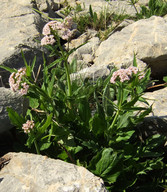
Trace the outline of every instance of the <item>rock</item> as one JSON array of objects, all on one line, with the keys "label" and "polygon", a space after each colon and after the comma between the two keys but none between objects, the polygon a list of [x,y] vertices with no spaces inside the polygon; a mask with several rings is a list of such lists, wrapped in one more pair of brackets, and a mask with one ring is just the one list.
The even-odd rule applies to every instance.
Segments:
[{"label": "rock", "polygon": [[[89,8],[90,4],[92,6],[92,10],[98,14],[102,11],[106,10],[113,13],[120,14],[127,14],[131,16],[135,16],[136,12],[134,7],[130,5],[128,0],[122,1],[123,0],[111,1],[108,2],[104,0],[79,0],[81,1],[77,1],[78,5],[79,3],[83,9],[83,12],[82,10],[81,14],[89,12]],[[69,6],[70,5],[72,7],[76,7],[76,2],[75,0],[67,0]],[[137,4],[137,9],[140,10],[140,6],[138,5]]]},{"label": "rock", "polygon": [[152,68],[152,75],[157,76],[161,76],[166,74],[167,49],[167,40],[166,36],[167,30],[167,24],[166,20],[161,17],[155,16],[150,17],[152,18],[147,19],[143,19],[131,24],[124,28],[120,32],[116,32],[110,36],[107,40],[103,41],[98,48],[95,53],[96,59],[95,57],[94,64],[96,66],[101,65],[107,65],[113,62],[115,66],[119,68],[123,65],[128,66],[133,59],[134,52],[136,53],[137,58],[145,63]]},{"label": "rock", "polygon": [[111,65],[107,65],[109,66],[97,66],[87,67],[83,69],[78,72],[71,74],[71,80],[83,78],[81,79],[85,79],[88,78],[92,80],[96,80],[100,77],[104,78],[108,76],[109,75],[111,70],[114,67]]},{"label": "rock", "polygon": [[[152,92],[148,92],[144,94],[144,98],[147,98],[147,103],[148,101],[149,105],[152,105],[153,113],[150,113],[149,117],[157,117],[162,118],[167,120],[167,96],[166,98],[167,92],[167,87],[165,87],[165,88],[157,90],[157,91]],[[144,103],[143,105],[145,106]]]},{"label": "rock", "polygon": [[[41,19],[40,15],[33,11],[33,5],[31,0],[9,0],[11,1],[2,0],[0,3],[1,10],[0,15],[0,21],[1,19],[0,26],[1,30],[0,39],[0,54],[1,56],[0,61],[0,65],[3,65],[14,68],[19,68],[24,65],[22,57],[20,53],[22,48],[24,53],[27,60],[31,62],[36,54],[37,56],[37,63],[42,61],[42,56],[41,48],[40,44],[36,42],[35,38],[36,39],[40,37],[39,33],[41,30],[43,25],[43,21]],[[3,82],[7,82],[7,77],[9,76],[4,70],[0,70],[0,76],[2,76]]]},{"label": "rock", "polygon": [[75,52],[71,54],[69,58],[69,62],[72,62],[73,59],[76,59],[79,63],[80,69],[84,68],[88,66],[92,65],[92,63],[94,58],[94,54],[100,43],[100,41],[98,37],[94,37],[90,39],[87,43],[76,50]]},{"label": "rock", "polygon": [[59,160],[50,159],[45,156],[38,155],[25,153],[8,153],[0,159],[0,163],[1,162],[6,160],[6,165],[1,169],[0,174],[0,191],[3,192],[9,191],[12,192],[32,192],[30,191],[37,192],[72,192],[76,191],[85,192],[107,192],[104,186],[104,182],[100,178],[95,176],[83,167],[81,167]]},{"label": "rock", "polygon": [[[151,92],[146,92],[143,97],[145,98],[150,106],[152,105],[152,112],[145,118],[143,122],[141,122],[138,126],[140,130],[140,131],[144,136],[148,136],[159,133],[160,134],[167,136],[167,106],[166,108],[167,100],[166,96],[167,92],[167,87]],[[137,102],[137,104],[135,105],[142,107],[146,107],[149,105],[145,105],[147,104]]]},{"label": "rock", "polygon": [[13,109],[20,114],[23,112],[23,97],[17,93],[15,93],[9,89],[8,88],[0,87],[0,133],[7,131],[13,127],[13,125],[11,125],[8,115],[7,109],[5,108],[9,107]]},{"label": "rock", "polygon": [[46,12],[50,12],[51,11],[52,12],[57,11],[60,7],[60,1],[56,0],[47,0],[49,1],[43,0],[35,0],[35,2],[34,2],[39,10],[39,11],[44,12],[42,11]]}]

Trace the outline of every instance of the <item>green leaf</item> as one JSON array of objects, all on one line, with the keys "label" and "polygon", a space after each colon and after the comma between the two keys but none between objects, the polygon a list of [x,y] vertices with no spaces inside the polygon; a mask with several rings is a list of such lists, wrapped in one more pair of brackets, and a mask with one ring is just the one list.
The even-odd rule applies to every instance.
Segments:
[{"label": "green leaf", "polygon": [[12,124],[20,128],[22,127],[23,123],[25,123],[25,119],[15,111],[11,108],[7,108],[8,115],[10,120]]},{"label": "green leaf", "polygon": [[97,19],[97,13],[95,11],[93,17],[93,21],[96,25]]},{"label": "green leaf", "polygon": [[123,131],[121,134],[120,133],[116,140],[118,142],[122,141],[126,141],[129,140],[134,133],[136,131],[132,130],[124,133]]},{"label": "green leaf", "polygon": [[48,143],[42,143],[42,145],[40,145],[40,151],[42,151],[48,149],[51,145],[53,143],[50,142]]},{"label": "green leaf", "polygon": [[35,109],[38,108],[39,104],[38,99],[30,97],[29,98],[29,105],[30,107]]},{"label": "green leaf", "polygon": [[6,66],[0,65],[0,68],[5,69],[5,70],[11,72],[9,73],[17,72],[17,70],[15,69],[10,68]]},{"label": "green leaf", "polygon": [[167,76],[165,76],[164,78],[163,76],[163,81],[167,82]]},{"label": "green leaf", "polygon": [[112,116],[114,111],[114,108],[112,100],[114,99],[114,89],[110,88],[111,87],[107,84],[105,88],[104,89],[102,97],[102,102],[104,110],[107,116]]},{"label": "green leaf", "polygon": [[113,149],[109,148],[105,149],[104,149],[101,155],[101,159],[99,161],[96,165],[96,171],[99,175],[104,176],[108,173],[109,173],[112,168],[112,164],[115,160],[117,158],[117,154],[115,153],[113,153]]},{"label": "green leaf", "polygon": [[90,109],[89,104],[86,98],[82,99],[81,98],[78,105],[78,109],[79,115],[81,119],[84,123],[88,125],[89,121],[91,117],[91,113]]},{"label": "green leaf", "polygon": [[91,161],[89,166],[88,167],[93,173],[101,177],[104,181],[108,181],[110,183],[114,183],[117,179],[120,174],[122,167],[120,163],[122,158],[121,156],[118,156],[116,152],[114,152],[112,148],[104,148],[103,150],[98,153],[97,154]]},{"label": "green leaf", "polygon": [[43,134],[50,125],[52,121],[52,118],[53,114],[51,113],[52,114],[48,115],[46,120],[43,126],[41,126],[38,130],[40,134]]},{"label": "green leaf", "polygon": [[89,12],[92,19],[93,19],[94,14],[93,13],[92,7],[93,6],[89,5]]},{"label": "green leaf", "polygon": [[31,70],[32,72],[35,66],[36,60],[36,56],[35,56],[32,62],[31,66]]},{"label": "green leaf", "polygon": [[89,122],[90,128],[93,132],[95,135],[99,135],[103,134],[106,128],[106,122],[104,118],[101,118],[101,117],[97,112],[90,120]]},{"label": "green leaf", "polygon": [[26,67],[26,74],[29,78],[31,75],[31,68],[28,64],[25,58],[23,51],[21,49],[21,54],[25,65]]},{"label": "green leaf", "polygon": [[62,58],[58,58],[60,59],[57,59],[47,66],[46,65],[47,69],[49,69],[53,67],[57,64],[62,62]]},{"label": "green leaf", "polygon": [[130,119],[129,119],[132,115],[132,113],[127,111],[125,114],[119,116],[117,124],[117,129],[127,127],[129,125],[130,121]]},{"label": "green leaf", "polygon": [[133,62],[133,66],[136,67],[137,67],[136,54],[137,53],[134,53]]},{"label": "green leaf", "polygon": [[49,97],[53,96],[52,95],[53,90],[55,81],[55,77],[56,69],[53,69],[52,72],[52,76],[51,80],[48,84],[48,89],[47,87]]},{"label": "green leaf", "polygon": [[30,148],[34,142],[35,140],[35,136],[32,134],[30,134],[27,140],[26,145],[26,147],[27,145],[29,149]]}]

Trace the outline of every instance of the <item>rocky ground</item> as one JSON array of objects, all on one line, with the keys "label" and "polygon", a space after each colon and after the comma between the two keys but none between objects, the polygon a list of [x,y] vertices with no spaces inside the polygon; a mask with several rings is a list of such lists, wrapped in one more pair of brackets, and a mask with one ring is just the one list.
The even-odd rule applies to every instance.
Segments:
[{"label": "rocky ground", "polygon": [[[149,18],[137,21],[131,20],[122,21],[108,36],[107,40],[101,41],[94,30],[89,30],[75,39],[71,41],[70,47],[75,47],[87,41],[89,42],[81,47],[70,56],[69,60],[75,57],[80,65],[84,66],[84,69],[79,70],[74,76],[81,75],[93,77],[106,76],[109,74],[110,70],[114,65],[118,68],[132,66],[133,57],[135,51],[137,59],[137,62],[140,69],[150,67],[152,71],[152,77],[155,79],[162,80],[163,76],[167,75],[167,40],[166,36],[167,32],[167,16],[161,17],[157,16],[153,16]],[[46,22],[45,18],[36,12],[31,8],[35,8],[51,17],[61,17],[61,10],[63,6],[63,2],[58,0],[33,0],[35,1],[27,0],[9,0],[11,1],[1,0],[0,5],[1,9],[0,16],[0,26],[1,30],[0,39],[0,65],[3,65],[15,68],[19,68],[24,66],[20,51],[23,50],[28,61],[32,61],[35,55],[37,55],[37,63],[42,64],[42,57],[41,57],[43,49],[38,40],[41,39],[41,34],[42,28]],[[13,151],[12,144],[14,137],[9,130],[13,127],[10,123],[9,119],[7,115],[6,107],[12,107],[20,113],[24,110],[24,100],[17,95],[11,92],[8,87],[8,80],[9,74],[4,70],[0,69],[0,78],[1,76],[0,87],[0,156],[4,155],[7,151]],[[166,134],[167,116],[167,100],[166,98],[167,88],[161,86],[157,90],[153,89],[146,93],[145,97],[151,99],[149,104],[153,104],[153,113],[149,115],[147,122],[150,126],[154,127],[156,131],[162,130],[163,133]],[[103,0],[82,0],[78,2],[82,5],[84,2],[84,13],[88,11],[90,3],[92,6],[93,10],[99,12],[106,7],[116,13],[120,14],[123,12],[133,16],[135,15],[135,11],[134,7],[129,5],[127,1],[113,1],[107,2]],[[139,5],[142,4],[147,5],[148,1],[144,0],[139,0],[136,8],[140,9]],[[75,6],[76,2],[72,0],[68,2],[70,6]],[[4,169],[5,172],[9,174],[9,169]],[[4,191],[0,186],[0,191]],[[31,182],[29,179],[27,182]]]}]

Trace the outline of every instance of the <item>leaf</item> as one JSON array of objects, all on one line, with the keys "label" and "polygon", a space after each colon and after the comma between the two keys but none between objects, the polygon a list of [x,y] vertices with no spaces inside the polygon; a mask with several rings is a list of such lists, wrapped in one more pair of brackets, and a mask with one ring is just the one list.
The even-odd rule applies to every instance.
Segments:
[{"label": "leaf", "polygon": [[117,129],[127,127],[129,125],[130,121],[130,119],[129,119],[132,115],[132,113],[127,111],[125,114],[119,116],[119,118],[117,124]]},{"label": "leaf", "polygon": [[36,56],[35,56],[32,62],[31,66],[31,70],[32,72],[35,66],[36,60]]},{"label": "leaf", "polygon": [[29,98],[29,105],[30,107],[35,109],[38,108],[39,104],[38,99],[30,97]]},{"label": "leaf", "polygon": [[124,133],[121,133],[120,136],[117,137],[116,141],[118,142],[122,141],[126,141],[129,140],[134,133],[136,131],[132,130]]},{"label": "leaf", "polygon": [[91,117],[91,113],[90,109],[89,104],[86,98],[82,99],[81,101],[81,98],[78,105],[78,109],[79,115],[82,121],[86,124],[88,124]]},{"label": "leaf", "polygon": [[92,19],[95,18],[92,16],[94,16],[93,12],[92,7],[93,6],[89,5],[89,12]]},{"label": "leaf", "polygon": [[100,118],[102,117],[97,113],[90,119],[89,124],[90,128],[93,132],[95,135],[99,135],[103,134],[105,129],[106,129],[106,122],[104,118]]},{"label": "leaf", "polygon": [[10,68],[6,66],[0,65],[0,68],[5,69],[5,70],[11,72],[9,73],[17,72],[17,70],[15,69]]},{"label": "leaf", "polygon": [[163,76],[163,81],[167,82],[167,76],[165,76],[164,78]]},{"label": "leaf", "polygon": [[26,144],[28,147],[29,149],[31,147],[35,140],[35,138],[33,134],[30,134],[27,140]]},{"label": "leaf", "polygon": [[21,54],[25,65],[26,67],[26,76],[30,77],[31,75],[31,68],[28,64],[25,58],[23,51],[21,49]]},{"label": "leaf", "polygon": [[109,172],[112,167],[112,162],[114,162],[116,157],[117,157],[117,154],[115,153],[113,153],[113,149],[109,148],[105,148],[107,149],[104,149],[102,153],[101,158],[97,164],[96,165],[96,171],[99,175],[103,176],[102,175],[104,176],[105,175]]},{"label": "leaf", "polygon": [[56,69],[53,69],[52,72],[52,76],[51,80],[48,84],[48,89],[47,87],[49,97],[53,96],[52,95],[53,90],[55,81],[55,77]]},{"label": "leaf", "polygon": [[23,123],[25,123],[25,119],[15,111],[11,108],[7,107],[7,110],[9,118],[12,124],[20,128],[22,127]]},{"label": "leaf", "polygon": [[40,147],[40,151],[48,149],[51,145],[53,143],[50,142],[48,143],[42,143],[42,145]]},{"label": "leaf", "polygon": [[46,120],[43,126],[42,126],[38,129],[39,133],[39,134],[43,134],[50,125],[52,121],[52,118],[53,114],[51,113],[52,114],[48,115]]},{"label": "leaf", "polygon": [[114,90],[107,84],[103,92],[102,98],[102,102],[104,110],[107,116],[112,116],[114,111],[114,107],[112,101],[114,97]]},{"label": "leaf", "polygon": [[134,53],[133,62],[133,66],[136,67],[137,67],[136,54],[137,53]]},{"label": "leaf", "polygon": [[[91,160],[90,165],[88,168],[95,174],[101,177],[104,181],[108,181],[110,183],[114,183],[117,179],[120,174],[122,167],[120,163],[122,157],[117,155],[117,153],[112,150],[114,149],[110,148],[106,148],[101,151]],[[94,167],[93,165],[94,163]]]},{"label": "leaf", "polygon": [[97,19],[97,13],[95,11],[93,17],[93,21],[96,25]]},{"label": "leaf", "polygon": [[60,59],[57,59],[53,62],[47,66],[46,65],[47,69],[49,69],[53,67],[57,64],[62,62],[62,58],[58,58]]}]

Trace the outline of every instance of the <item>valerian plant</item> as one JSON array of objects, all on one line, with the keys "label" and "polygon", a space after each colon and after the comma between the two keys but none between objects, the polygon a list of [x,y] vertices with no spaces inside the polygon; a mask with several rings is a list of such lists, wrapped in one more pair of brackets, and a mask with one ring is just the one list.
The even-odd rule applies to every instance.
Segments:
[{"label": "valerian plant", "polygon": [[[23,58],[25,63],[25,68],[17,70],[2,67],[12,72],[9,83],[13,91],[18,91],[29,100],[29,106],[25,116],[20,115],[10,108],[7,108],[11,122],[22,132],[27,136],[26,145],[29,149],[36,149],[36,153],[48,155],[49,157],[62,159],[62,160],[86,167],[92,172],[103,179],[107,188],[111,191],[138,191],[159,190],[159,185],[165,182],[163,171],[166,167],[163,158],[163,152],[162,147],[165,141],[164,136],[158,135],[154,135],[143,140],[140,136],[139,131],[137,127],[152,110],[143,95],[150,80],[150,68],[142,72],[137,68],[135,55],[133,65],[126,69],[112,70],[110,75],[104,79],[100,78],[95,80],[87,78],[78,78],[71,80],[71,74],[75,72],[76,66],[76,62],[68,63],[68,58],[73,50],[66,50],[61,43],[61,39],[66,39],[69,43],[72,33],[72,20],[69,18],[62,21],[50,21],[44,28],[43,32],[44,38],[40,43],[49,49],[51,56],[56,56],[52,63],[47,63],[43,55],[44,60],[41,72],[34,73],[36,59],[34,58],[32,64],[28,64],[22,51]],[[140,103],[145,103],[148,107],[141,107]]]}]

